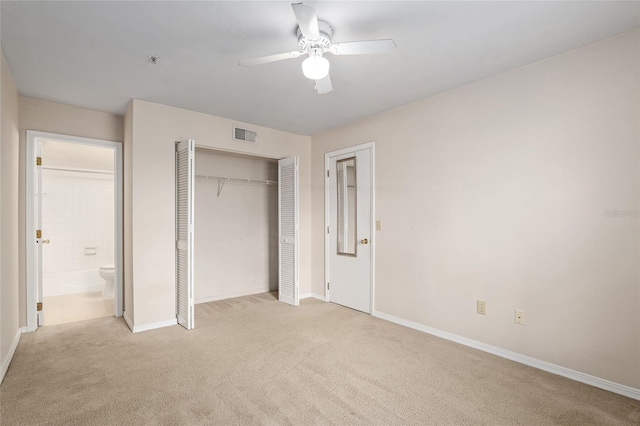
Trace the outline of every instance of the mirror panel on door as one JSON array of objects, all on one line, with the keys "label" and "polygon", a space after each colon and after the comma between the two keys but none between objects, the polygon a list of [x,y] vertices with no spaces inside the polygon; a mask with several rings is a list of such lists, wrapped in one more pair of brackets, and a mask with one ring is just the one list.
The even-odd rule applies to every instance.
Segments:
[{"label": "mirror panel on door", "polygon": [[357,256],[357,219],[356,211],[357,207],[356,202],[356,157],[341,159],[336,162],[337,202],[337,253],[341,255]]}]

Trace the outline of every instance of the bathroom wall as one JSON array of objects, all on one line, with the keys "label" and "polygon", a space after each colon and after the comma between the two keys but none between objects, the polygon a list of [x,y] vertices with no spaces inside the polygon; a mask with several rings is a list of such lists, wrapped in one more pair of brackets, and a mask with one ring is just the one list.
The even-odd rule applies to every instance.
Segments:
[{"label": "bathroom wall", "polygon": [[[50,240],[49,244],[43,244],[43,259],[44,295],[49,296],[98,290],[102,282],[98,274],[98,267],[105,265],[112,265],[114,261],[114,150],[110,148],[45,140],[42,144],[43,169],[42,174],[43,195],[42,199],[43,237]],[[77,274],[80,270],[86,273]]]},{"label": "bathroom wall", "polygon": [[[226,182],[218,196],[219,182],[213,179],[195,178],[195,302],[200,303],[244,295],[278,290],[278,194],[277,185]],[[227,153],[209,149],[196,149],[196,175],[218,176],[277,181],[278,175],[277,161],[268,159]]]},{"label": "bathroom wall", "polygon": [[[49,296],[74,292],[68,288],[55,285],[55,274],[81,270],[96,270],[103,265],[112,265],[114,261],[114,176],[110,175],[52,170],[43,170],[43,228],[50,243],[43,245],[44,296]],[[82,287],[73,287],[78,291],[82,291]]]}]

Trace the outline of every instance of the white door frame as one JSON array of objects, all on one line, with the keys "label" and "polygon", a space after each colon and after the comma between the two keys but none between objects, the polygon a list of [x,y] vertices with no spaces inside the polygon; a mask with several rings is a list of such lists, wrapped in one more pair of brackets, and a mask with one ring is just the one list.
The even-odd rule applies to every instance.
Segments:
[{"label": "white door frame", "polygon": [[366,143],[325,153],[325,226],[324,230],[325,240],[325,278],[324,282],[325,298],[327,302],[331,302],[330,295],[329,281],[330,273],[330,237],[327,231],[330,219],[330,207],[329,198],[330,194],[329,181],[327,174],[329,170],[330,158],[362,150],[371,149],[371,220],[370,231],[371,269],[370,298],[370,313],[374,313],[375,299],[375,249],[376,245],[375,228],[375,142]]},{"label": "white door frame", "polygon": [[114,149],[115,158],[114,167],[115,203],[114,252],[114,309],[116,317],[121,317],[123,313],[123,153],[123,144],[119,142],[72,136],[37,131],[27,130],[26,159],[26,277],[26,295],[27,331],[35,331],[37,327],[37,293],[35,276],[37,272],[36,255],[36,247],[34,243],[36,239],[36,226],[34,218],[35,178],[36,157],[35,152],[36,140],[43,139],[49,141],[98,146]]}]

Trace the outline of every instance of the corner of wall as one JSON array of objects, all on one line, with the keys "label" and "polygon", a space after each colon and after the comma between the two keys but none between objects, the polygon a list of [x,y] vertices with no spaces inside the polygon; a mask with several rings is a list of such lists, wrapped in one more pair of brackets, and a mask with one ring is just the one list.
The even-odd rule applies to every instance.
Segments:
[{"label": "corner of wall", "polygon": [[133,270],[132,253],[133,247],[132,208],[133,204],[132,189],[132,179],[133,173],[132,166],[133,120],[134,100],[130,100],[126,113],[124,117],[124,144],[123,148],[124,186],[124,278],[124,303],[125,319],[132,330],[135,317],[133,298]]},{"label": "corner of wall", "polygon": [[0,225],[0,283],[0,380],[2,379],[12,358],[20,336],[19,313],[19,290],[18,286],[19,278],[19,238],[18,234],[19,218],[19,178],[18,174],[19,154],[19,113],[18,102],[19,96],[16,84],[3,52],[0,50],[0,93],[1,97],[0,108],[2,112],[0,126],[0,215],[2,219]]}]

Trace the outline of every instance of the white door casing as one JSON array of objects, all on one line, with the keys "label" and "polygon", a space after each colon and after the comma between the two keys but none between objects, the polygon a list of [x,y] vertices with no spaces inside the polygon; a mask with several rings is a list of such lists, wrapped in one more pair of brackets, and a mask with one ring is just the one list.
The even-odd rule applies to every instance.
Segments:
[{"label": "white door casing", "polygon": [[[328,153],[324,156],[327,174],[325,179],[325,223],[327,230],[325,242],[326,275],[326,300],[367,313],[373,312],[374,298],[374,159],[374,143],[369,143]],[[346,175],[346,168],[337,166],[346,163],[355,166],[355,170]],[[341,242],[341,250],[347,249],[347,254],[338,252],[338,239],[351,242],[345,245]],[[344,194],[349,194],[349,200],[344,198]],[[337,190],[340,184],[342,191]],[[339,210],[342,214],[339,221]]]},{"label": "white door casing", "polygon": [[299,175],[298,156],[279,160],[278,165],[278,200],[279,258],[279,300],[295,306],[299,306]]},{"label": "white door casing", "polygon": [[194,316],[194,192],[195,166],[194,162],[195,152],[195,140],[189,140],[182,142],[176,142],[176,157],[175,161],[176,179],[176,302],[176,310],[177,322],[188,330],[195,328]]},{"label": "white door casing", "polygon": [[44,326],[44,312],[41,307],[44,301],[43,292],[44,294],[43,277],[43,248],[42,246],[45,241],[42,234],[43,225],[42,227],[43,217],[42,212],[43,208],[42,204],[43,200],[42,193],[42,141],[37,139],[35,142],[35,158],[40,160],[36,162],[35,175],[35,194],[34,201],[35,213],[36,239],[36,271],[35,276],[36,284],[37,306],[39,306],[37,313],[37,327]]}]

